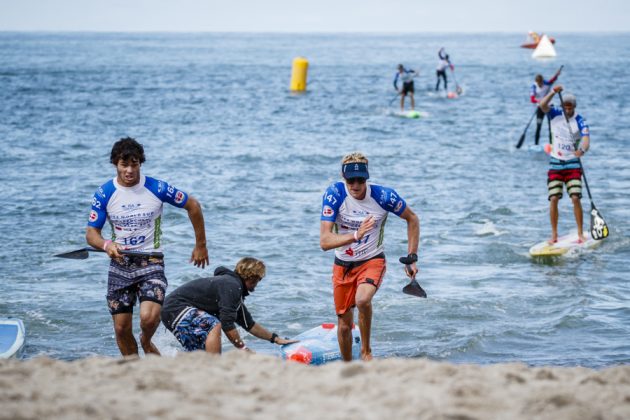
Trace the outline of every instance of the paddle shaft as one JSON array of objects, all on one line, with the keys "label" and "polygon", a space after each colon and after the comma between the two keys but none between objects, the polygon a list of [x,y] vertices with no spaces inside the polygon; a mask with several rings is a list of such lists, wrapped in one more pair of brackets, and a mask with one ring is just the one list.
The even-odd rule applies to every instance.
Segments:
[{"label": "paddle shaft", "polygon": [[522,145],[525,139],[526,133],[533,120],[534,117],[536,116],[538,109],[536,109],[530,118],[522,134],[517,143],[516,148],[519,149]]},{"label": "paddle shaft", "polygon": [[[595,207],[593,202],[592,197],[585,173],[584,167],[580,157],[578,157],[578,161],[582,170],[582,175],[589,199],[592,207]],[[565,118],[570,136],[574,137],[569,119],[564,110],[564,103],[561,92],[558,92],[559,97],[563,111],[563,114]],[[579,140],[574,143],[576,147]]]},{"label": "paddle shaft", "polygon": [[401,95],[401,93],[397,93],[395,97],[390,100],[389,105],[391,106],[394,101]]},{"label": "paddle shaft", "polygon": [[[73,259],[84,259],[88,258],[89,252],[93,252],[106,253],[103,249],[94,248],[90,247],[83,248],[68,252],[55,255],[55,257]],[[135,251],[119,250],[119,253],[129,256],[146,257],[163,258],[163,253],[159,252],[143,252]]]}]

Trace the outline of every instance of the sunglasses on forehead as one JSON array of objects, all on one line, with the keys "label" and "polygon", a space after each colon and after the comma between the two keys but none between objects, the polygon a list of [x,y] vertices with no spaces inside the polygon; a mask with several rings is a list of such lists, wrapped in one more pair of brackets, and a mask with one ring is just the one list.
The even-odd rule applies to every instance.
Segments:
[{"label": "sunglasses on forehead", "polygon": [[366,181],[366,179],[365,178],[361,178],[358,177],[354,178],[346,178],[345,180],[347,184],[351,185],[356,183],[360,184],[364,184]]}]

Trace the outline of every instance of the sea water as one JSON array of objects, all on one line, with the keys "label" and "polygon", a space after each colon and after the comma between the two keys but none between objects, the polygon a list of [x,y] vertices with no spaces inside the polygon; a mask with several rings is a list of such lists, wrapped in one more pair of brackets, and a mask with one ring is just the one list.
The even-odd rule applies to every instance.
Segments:
[{"label": "sea water", "polygon": [[[358,149],[369,156],[371,181],[395,188],[422,220],[418,279],[429,295],[425,300],[402,294],[406,278],[397,258],[407,254],[405,222],[392,215],[387,223],[385,238],[388,267],[383,286],[374,298],[373,351],[377,357],[423,357],[454,362],[488,363],[518,361],[531,365],[579,365],[599,367],[630,362],[629,188],[630,34],[557,35],[557,59],[536,62],[520,45],[523,34],[409,34],[389,35],[0,33],[0,173],[2,196],[0,200],[0,315],[23,318],[27,331],[26,358],[42,355],[63,359],[119,354],[105,300],[108,261],[101,253],[80,261],[52,258],[54,254],[82,247],[93,191],[116,173],[108,158],[114,140],[130,135],[144,144],[147,157],[142,172],[167,181],[195,196],[203,205],[211,267],[202,270],[188,264],[195,237],[185,211],[166,206],[163,227],[169,290],[200,276],[210,276],[217,265],[233,267],[240,257],[253,256],[265,260],[269,273],[246,302],[256,321],[283,336],[293,336],[323,322],[335,322],[331,282],[332,253],[319,248],[319,217],[323,190],[339,178],[341,156]],[[552,261],[532,261],[528,247],[550,236],[546,190],[547,157],[513,149],[533,111],[528,92],[537,72],[549,77],[564,63],[559,81],[578,96],[578,110],[590,124],[593,144],[584,162],[593,198],[611,228],[610,238],[594,251]],[[416,70],[416,108],[428,116],[417,120],[397,118],[392,82],[398,62]],[[434,91],[437,52],[442,45],[449,51],[463,95],[454,100]],[[310,61],[308,93],[299,95],[288,92],[292,58],[303,55]],[[160,326],[154,341],[168,355],[181,349],[170,333]],[[560,202],[560,234],[575,228],[569,199]],[[258,352],[274,352],[272,344],[246,336],[247,344]],[[532,144],[535,125],[531,125],[525,145]],[[449,90],[455,90],[453,75],[449,73]]]}]

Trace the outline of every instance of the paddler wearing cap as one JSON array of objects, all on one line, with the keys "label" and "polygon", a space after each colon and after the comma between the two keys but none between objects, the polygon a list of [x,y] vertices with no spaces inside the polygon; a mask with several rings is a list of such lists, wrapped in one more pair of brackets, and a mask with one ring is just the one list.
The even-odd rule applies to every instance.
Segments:
[{"label": "paddler wearing cap", "polygon": [[[350,361],[352,357],[352,340],[353,308],[357,306],[359,314],[358,321],[361,337],[361,358],[366,361],[372,359],[370,340],[372,313],[372,299],[380,286],[386,270],[386,265],[383,242],[385,222],[389,213],[393,213],[407,222],[408,255],[412,260],[417,261],[420,228],[418,217],[394,189],[367,182],[369,178],[367,157],[360,153],[356,152],[346,155],[342,160],[342,169],[341,174],[344,179],[329,186],[323,196],[320,230],[320,246],[324,251],[335,249],[335,256],[332,279],[335,309],[338,316],[338,338],[341,354],[344,361]],[[415,277],[418,270],[415,261],[406,274],[411,278]]]},{"label": "paddler wearing cap", "polygon": [[590,131],[585,119],[581,115],[574,113],[577,103],[575,95],[567,93],[563,96],[562,109],[557,108],[550,104],[554,95],[563,90],[562,86],[556,86],[540,101],[540,109],[547,114],[551,125],[552,137],[552,147],[550,151],[550,167],[548,171],[548,199],[550,203],[550,220],[552,231],[552,235],[548,242],[552,244],[558,241],[558,203],[563,193],[563,185],[566,185],[567,193],[573,202],[574,215],[577,226],[579,242],[584,241],[583,228],[583,212],[580,200],[582,196],[582,169],[580,159],[588,150],[590,146]]}]

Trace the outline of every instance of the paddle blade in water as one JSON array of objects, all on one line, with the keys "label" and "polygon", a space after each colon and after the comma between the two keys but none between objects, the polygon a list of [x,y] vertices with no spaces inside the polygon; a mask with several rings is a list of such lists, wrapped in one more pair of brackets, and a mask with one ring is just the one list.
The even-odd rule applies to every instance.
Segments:
[{"label": "paddle blade in water", "polygon": [[607,225],[601,214],[599,212],[592,204],[590,215],[591,215],[590,219],[591,233],[592,238],[596,240],[601,240],[609,236],[609,230]]},{"label": "paddle blade in water", "polygon": [[65,253],[58,254],[53,256],[56,257],[70,259],[86,259],[89,257],[89,253],[87,249],[83,248],[84,249],[80,249],[73,251]]},{"label": "paddle blade in water", "polygon": [[428,297],[426,293],[415,279],[412,279],[410,283],[403,288],[403,293],[414,296],[424,298]]}]

